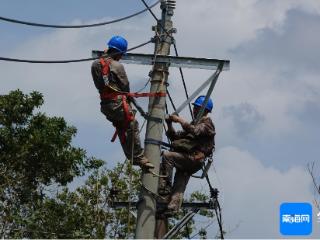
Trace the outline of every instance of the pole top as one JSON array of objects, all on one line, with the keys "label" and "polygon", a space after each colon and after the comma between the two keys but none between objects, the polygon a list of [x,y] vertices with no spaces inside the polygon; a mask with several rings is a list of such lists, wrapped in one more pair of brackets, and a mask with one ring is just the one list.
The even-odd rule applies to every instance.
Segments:
[{"label": "pole top", "polygon": [[161,4],[160,8],[164,11],[166,11],[169,16],[173,16],[173,12],[175,8],[176,4],[176,0],[162,0],[161,3]]}]

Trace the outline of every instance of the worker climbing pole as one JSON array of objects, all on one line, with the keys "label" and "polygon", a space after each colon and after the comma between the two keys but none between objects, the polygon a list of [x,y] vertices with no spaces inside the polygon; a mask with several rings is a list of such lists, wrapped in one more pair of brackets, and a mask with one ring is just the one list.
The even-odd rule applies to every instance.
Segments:
[{"label": "worker climbing pole", "polygon": [[[141,200],[138,206],[137,224],[135,237],[139,239],[150,239],[154,238],[155,231],[156,215],[156,205],[157,203],[153,193],[157,193],[158,187],[158,179],[148,172],[144,172],[142,179],[142,183],[144,187],[141,194]],[[175,4],[175,0],[161,1],[162,17],[161,19],[153,29],[155,31],[155,35],[154,39],[156,48],[155,50],[158,55],[169,55],[170,51],[170,47],[173,42],[172,34],[174,31],[171,19]],[[150,139],[158,141],[162,141],[163,126],[163,122],[165,115],[165,97],[150,97],[148,109],[149,115],[154,118],[157,118],[161,121],[148,120],[145,140]],[[166,93],[168,74],[168,65],[165,63],[155,63],[153,70],[151,73],[151,85],[150,92],[153,93],[157,92]],[[145,155],[155,167],[153,171],[158,174],[159,173],[160,159],[160,145],[145,141]]]}]

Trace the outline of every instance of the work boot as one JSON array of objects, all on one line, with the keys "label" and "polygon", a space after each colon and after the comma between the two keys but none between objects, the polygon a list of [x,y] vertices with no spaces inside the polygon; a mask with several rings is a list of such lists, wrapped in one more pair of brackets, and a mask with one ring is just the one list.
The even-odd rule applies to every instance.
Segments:
[{"label": "work boot", "polygon": [[133,165],[137,165],[141,167],[142,168],[147,169],[154,168],[154,166],[144,155],[142,158],[137,160],[138,159],[134,159],[133,164]]}]

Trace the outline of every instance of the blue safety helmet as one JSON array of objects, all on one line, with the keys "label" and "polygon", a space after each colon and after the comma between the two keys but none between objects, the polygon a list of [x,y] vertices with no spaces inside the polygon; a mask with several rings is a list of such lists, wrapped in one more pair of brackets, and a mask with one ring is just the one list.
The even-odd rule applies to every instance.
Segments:
[{"label": "blue safety helmet", "polygon": [[[196,101],[192,104],[199,107],[201,107],[204,102],[205,102],[205,98],[207,97],[204,96],[200,96],[195,100]],[[210,97],[209,99],[206,106],[205,105],[205,109],[209,111],[210,112],[212,111],[213,107],[213,102]]]},{"label": "blue safety helmet", "polygon": [[126,39],[120,36],[113,36],[109,41],[107,44],[109,48],[112,48],[117,50],[123,54],[125,54],[127,51],[128,43]]}]

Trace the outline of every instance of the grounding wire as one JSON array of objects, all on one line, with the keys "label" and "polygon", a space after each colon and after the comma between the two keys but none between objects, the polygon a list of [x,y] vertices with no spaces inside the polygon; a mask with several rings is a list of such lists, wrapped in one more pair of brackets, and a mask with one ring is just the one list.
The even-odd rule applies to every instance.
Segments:
[{"label": "grounding wire", "polygon": [[37,23],[25,21],[9,18],[4,17],[0,16],[0,20],[18,24],[20,24],[37,27],[56,28],[85,28],[102,26],[118,22],[134,17],[147,11],[157,5],[160,1],[161,0],[158,0],[158,1],[151,5],[142,10],[130,15],[116,19],[109,21],[91,24],[79,25],[56,25]]}]

